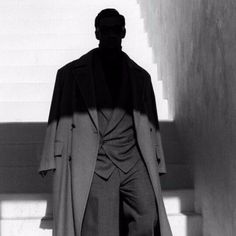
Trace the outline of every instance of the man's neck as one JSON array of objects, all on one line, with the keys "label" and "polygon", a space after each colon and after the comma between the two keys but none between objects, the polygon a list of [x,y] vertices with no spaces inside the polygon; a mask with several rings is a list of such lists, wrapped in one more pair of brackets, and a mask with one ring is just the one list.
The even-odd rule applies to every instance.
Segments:
[{"label": "man's neck", "polygon": [[102,57],[102,59],[108,62],[120,60],[121,59],[122,51],[122,46],[120,45],[119,47],[111,48],[101,47],[103,46],[99,45],[99,52]]}]

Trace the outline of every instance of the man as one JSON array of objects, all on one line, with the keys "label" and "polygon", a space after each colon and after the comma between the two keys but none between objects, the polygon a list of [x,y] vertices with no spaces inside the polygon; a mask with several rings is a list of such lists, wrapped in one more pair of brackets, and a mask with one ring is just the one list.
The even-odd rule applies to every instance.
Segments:
[{"label": "man", "polygon": [[124,17],[114,9],[103,9],[95,19],[96,37],[99,41],[99,47],[92,50],[80,58],[67,64],[58,70],[53,95],[39,171],[40,175],[45,176],[48,170],[54,170],[53,181],[53,212],[54,216],[53,231],[54,236],[142,236],[172,236],[162,199],[159,175],[166,173],[165,162],[162,149],[154,94],[149,74],[129,58],[121,49],[121,42],[126,33]]}]

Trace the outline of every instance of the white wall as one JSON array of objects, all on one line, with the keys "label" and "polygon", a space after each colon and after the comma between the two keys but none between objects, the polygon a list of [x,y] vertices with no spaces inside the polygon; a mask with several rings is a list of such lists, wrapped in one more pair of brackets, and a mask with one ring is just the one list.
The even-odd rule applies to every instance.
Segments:
[{"label": "white wall", "polygon": [[165,93],[169,100],[170,110],[174,117],[181,140],[186,148],[188,159],[194,163],[195,175],[195,193],[196,209],[203,214],[204,226],[204,236],[234,236],[236,231],[236,91],[236,13],[236,2],[232,0],[148,0],[139,0],[143,10],[143,15],[146,21],[146,27],[150,37],[150,41],[155,51],[155,59],[158,64],[159,77],[164,81]]}]

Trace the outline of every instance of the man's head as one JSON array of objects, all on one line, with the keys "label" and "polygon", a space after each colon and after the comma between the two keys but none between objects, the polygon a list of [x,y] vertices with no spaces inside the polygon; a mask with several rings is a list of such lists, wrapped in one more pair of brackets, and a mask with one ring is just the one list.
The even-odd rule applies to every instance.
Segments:
[{"label": "man's head", "polygon": [[118,11],[114,9],[109,8],[103,10],[99,13],[95,19],[95,32],[96,38],[100,41],[100,45],[103,47],[108,48],[120,47],[121,45],[121,41],[125,36],[126,32],[125,25],[125,19],[123,15],[120,15]]}]

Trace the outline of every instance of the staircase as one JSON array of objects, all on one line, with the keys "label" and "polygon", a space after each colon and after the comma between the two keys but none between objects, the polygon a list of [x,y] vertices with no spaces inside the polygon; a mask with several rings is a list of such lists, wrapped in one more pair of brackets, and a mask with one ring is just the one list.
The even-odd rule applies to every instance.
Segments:
[{"label": "staircase", "polygon": [[152,59],[152,50],[148,44],[147,35],[144,30],[143,20],[140,16],[140,9],[135,0],[126,1],[122,0],[93,0],[89,1],[81,0],[44,0],[38,1],[22,0],[0,1],[0,109],[1,113],[0,122],[0,236],[41,236],[52,235],[51,226],[52,221],[51,198],[51,187],[52,177],[50,173],[46,178],[42,179],[37,172],[45,131],[55,78],[57,69],[80,56],[98,45],[94,35],[94,18],[102,8],[113,7],[119,10],[126,18],[127,35],[122,45],[125,52],[151,74],[153,86],[155,91],[168,174],[161,177],[161,182],[163,189],[163,196],[170,223],[174,236],[202,236],[201,229],[201,216],[194,212],[194,197],[192,168],[184,157],[183,145],[179,141],[174,122],[169,117],[167,100],[162,97],[162,82],[157,77],[157,68]]}]

